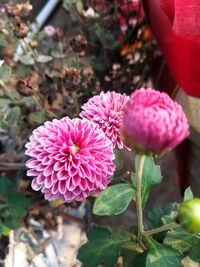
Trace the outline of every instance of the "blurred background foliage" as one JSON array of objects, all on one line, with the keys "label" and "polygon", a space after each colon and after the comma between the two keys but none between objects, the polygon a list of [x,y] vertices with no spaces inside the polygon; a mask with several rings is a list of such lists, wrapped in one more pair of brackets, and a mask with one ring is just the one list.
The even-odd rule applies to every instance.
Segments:
[{"label": "blurred background foliage", "polygon": [[[24,147],[32,131],[44,121],[65,116],[75,117],[79,114],[81,105],[94,95],[102,91],[114,90],[118,92],[129,94],[139,87],[159,84],[163,69],[163,60],[155,41],[148,27],[140,1],[117,0],[109,1],[104,0],[100,1],[79,0],[75,1],[64,0],[60,2],[46,23],[38,31],[33,31],[33,23],[42,7],[47,1],[19,1],[15,2],[9,1],[0,1],[0,236],[8,235],[10,229],[18,228],[22,222],[26,227],[34,208],[39,206],[43,213],[47,203],[40,194],[32,191],[30,185],[30,178],[26,177]],[[115,178],[126,178],[128,174],[124,166],[120,152],[116,150],[116,159],[117,169],[115,173]],[[64,212],[64,208],[79,207],[77,203],[60,206],[60,202],[54,202],[49,208],[51,213]],[[50,224],[44,221],[44,225]],[[53,228],[56,224],[52,222]]]}]

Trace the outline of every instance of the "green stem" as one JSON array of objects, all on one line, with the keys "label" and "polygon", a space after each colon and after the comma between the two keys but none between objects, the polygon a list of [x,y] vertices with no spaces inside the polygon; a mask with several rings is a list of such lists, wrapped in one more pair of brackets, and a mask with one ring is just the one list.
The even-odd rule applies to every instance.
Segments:
[{"label": "green stem", "polygon": [[145,159],[145,155],[139,155],[138,158],[136,170],[136,205],[137,215],[138,229],[138,233],[137,237],[139,242],[141,241],[143,230],[144,232],[143,219],[142,203],[141,192],[141,187],[142,175],[143,167]]},{"label": "green stem", "polygon": [[173,223],[170,223],[166,225],[160,226],[162,227],[155,228],[151,230],[143,231],[143,235],[146,236],[154,235],[154,234],[169,230],[169,229],[181,226],[175,222],[171,222]]},{"label": "green stem", "polygon": [[4,90],[4,94],[14,103],[16,103],[16,101],[8,89],[3,82],[1,83],[0,84],[0,85],[3,89]]},{"label": "green stem", "polygon": [[72,94],[73,99],[76,113],[78,115],[80,111],[80,109],[78,101],[78,97],[76,91],[73,91]]},{"label": "green stem", "polygon": [[44,72],[42,72],[38,63],[38,56],[36,52],[32,48],[29,43],[26,39],[26,38],[22,39],[21,42],[22,48],[24,44],[24,47],[28,50],[29,50],[33,58],[35,63],[35,67],[37,70],[38,71],[42,74]]},{"label": "green stem", "polygon": [[33,57],[35,62],[37,62],[37,54],[36,53],[29,44],[29,43],[25,38],[23,39],[22,40],[22,41],[27,49],[30,51]]},{"label": "green stem", "polygon": [[33,99],[35,103],[39,110],[40,109],[42,112],[47,113],[52,117],[58,118],[57,117],[57,115],[51,111],[49,110],[44,109],[39,102],[35,95],[33,95],[32,98]]}]

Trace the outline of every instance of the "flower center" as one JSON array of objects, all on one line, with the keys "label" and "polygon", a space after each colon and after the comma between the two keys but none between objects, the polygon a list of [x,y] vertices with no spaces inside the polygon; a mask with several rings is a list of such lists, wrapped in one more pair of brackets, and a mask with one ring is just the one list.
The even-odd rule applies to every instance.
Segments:
[{"label": "flower center", "polygon": [[71,145],[73,146],[69,146],[69,153],[73,155],[79,152],[80,151],[80,147],[77,145]]}]

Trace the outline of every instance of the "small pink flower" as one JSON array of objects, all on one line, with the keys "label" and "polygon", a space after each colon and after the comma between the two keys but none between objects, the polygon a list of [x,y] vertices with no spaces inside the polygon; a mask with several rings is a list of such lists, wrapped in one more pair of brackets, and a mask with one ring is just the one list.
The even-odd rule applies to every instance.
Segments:
[{"label": "small pink flower", "polygon": [[121,135],[122,139],[127,146],[148,152],[149,151],[156,153],[165,152],[172,149],[184,140],[189,134],[189,127],[187,119],[180,105],[173,101],[167,94],[159,92],[149,88],[147,89],[143,88],[135,91],[131,96],[130,99],[125,106],[121,129]]},{"label": "small pink flower", "polygon": [[93,192],[98,193],[106,188],[115,169],[115,165],[113,163],[114,155],[111,142],[105,135],[98,125],[85,119],[70,119],[66,117],[60,120],[47,121],[41,126],[34,130],[29,142],[26,146],[26,154],[32,158],[27,161],[26,165],[29,169],[26,175],[35,177],[32,182],[32,188],[35,190],[41,190],[47,200],[61,199],[67,202],[70,202],[74,199],[80,201],[87,197]]},{"label": "small pink flower", "polygon": [[56,30],[53,26],[49,25],[44,27],[44,31],[48,37],[53,37],[55,35],[56,31]]},{"label": "small pink flower", "polygon": [[123,148],[123,144],[121,140],[119,135],[121,122],[123,113],[123,108],[129,98],[127,95],[114,92],[106,92],[108,93],[101,92],[100,95],[95,96],[90,99],[87,103],[82,106],[83,111],[79,114],[82,118],[86,118],[98,124],[108,138],[112,141],[113,147],[118,146],[119,148]]}]

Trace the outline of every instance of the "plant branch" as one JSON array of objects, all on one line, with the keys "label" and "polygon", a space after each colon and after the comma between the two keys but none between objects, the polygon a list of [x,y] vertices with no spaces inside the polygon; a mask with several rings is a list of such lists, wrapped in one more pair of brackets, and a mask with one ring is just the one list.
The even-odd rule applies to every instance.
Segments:
[{"label": "plant branch", "polygon": [[33,99],[35,103],[38,108],[39,109],[46,114],[47,113],[52,117],[58,118],[57,117],[57,115],[51,111],[47,109],[44,109],[39,102],[35,95],[33,95],[32,98]]},{"label": "plant branch", "polygon": [[74,103],[76,114],[78,115],[80,111],[80,107],[79,106],[77,93],[75,92],[76,91],[72,92],[72,95]]},{"label": "plant branch", "polygon": [[151,230],[143,231],[143,235],[146,236],[154,235],[154,234],[169,230],[169,229],[179,227],[180,225],[175,222],[171,222],[173,223],[170,223],[166,225],[160,226],[162,227],[155,228]]},{"label": "plant branch", "polygon": [[142,175],[143,167],[145,159],[145,155],[139,155],[136,169],[136,207],[137,213],[138,231],[138,236],[137,236],[139,243],[141,240],[142,234],[144,230],[143,221],[142,203],[141,192],[141,187]]},{"label": "plant branch", "polygon": [[14,98],[8,89],[2,81],[0,84],[0,85],[3,89],[5,95],[14,103],[16,103],[15,99]]}]

